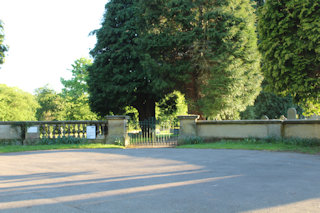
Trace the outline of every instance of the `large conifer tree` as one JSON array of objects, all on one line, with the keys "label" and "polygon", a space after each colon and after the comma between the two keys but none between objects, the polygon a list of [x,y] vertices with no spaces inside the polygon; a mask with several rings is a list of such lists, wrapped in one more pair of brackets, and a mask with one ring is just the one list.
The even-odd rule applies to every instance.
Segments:
[{"label": "large conifer tree", "polygon": [[316,112],[320,112],[320,37],[320,1],[308,0],[291,0],[277,1],[267,0],[259,14],[259,20],[258,24],[260,44],[259,47],[262,53],[263,71],[267,81],[269,82],[269,89],[281,95],[292,95],[295,101],[305,106],[305,110],[311,113]]},{"label": "large conifer tree", "polygon": [[181,0],[151,0],[142,2],[147,25],[152,28],[148,30],[148,50],[152,59],[166,69],[165,73],[169,82],[175,82],[175,87],[184,93],[188,102],[189,113],[220,119],[230,119],[239,118],[239,112],[245,110],[246,106],[253,103],[260,90],[262,78],[259,67],[260,57],[257,48],[257,40],[255,32],[255,15],[250,0],[203,1]]},{"label": "large conifer tree", "polygon": [[204,1],[200,0],[150,0],[146,1],[124,0],[112,0],[107,4],[103,25],[96,33],[98,41],[91,53],[94,58],[94,63],[89,69],[89,78],[88,83],[91,103],[93,110],[102,114],[123,112],[124,107],[131,105],[138,109],[141,120],[154,115],[155,103],[167,94],[175,89],[184,93],[188,102],[189,113],[199,114],[203,117],[226,119],[238,118],[239,114],[248,104],[252,104],[259,92],[262,78],[259,71],[259,53],[257,52],[254,19],[254,12],[249,0]]},{"label": "large conifer tree", "polygon": [[120,114],[124,112],[126,106],[133,106],[138,110],[140,121],[151,117],[155,117],[155,103],[163,97],[166,85],[159,78],[154,71],[151,63],[148,63],[147,56],[144,49],[142,49],[141,44],[138,40],[143,34],[143,24],[135,0],[111,0],[106,6],[106,10],[101,28],[95,32],[97,37],[97,43],[95,48],[90,52],[94,59],[93,65],[89,69],[89,77],[88,82],[91,106],[93,110],[101,115],[105,115],[109,113]]}]

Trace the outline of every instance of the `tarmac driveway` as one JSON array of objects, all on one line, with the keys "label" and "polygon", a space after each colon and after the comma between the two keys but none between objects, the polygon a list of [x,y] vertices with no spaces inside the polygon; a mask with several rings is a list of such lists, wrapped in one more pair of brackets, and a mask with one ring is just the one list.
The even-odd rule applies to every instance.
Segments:
[{"label": "tarmac driveway", "polygon": [[200,212],[310,212],[320,212],[320,156],[290,153],[236,150],[214,150],[168,149],[129,149],[123,150],[109,149],[87,150],[41,151],[20,153],[0,154],[0,213],[15,212],[64,212],[68,213],[99,212],[143,213],[156,212],[168,213],[173,212],[189,213]]}]

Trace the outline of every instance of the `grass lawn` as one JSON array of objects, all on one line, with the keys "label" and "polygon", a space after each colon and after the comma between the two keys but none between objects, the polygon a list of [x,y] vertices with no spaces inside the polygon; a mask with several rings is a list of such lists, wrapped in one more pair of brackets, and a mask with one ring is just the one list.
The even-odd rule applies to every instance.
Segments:
[{"label": "grass lawn", "polygon": [[252,150],[256,150],[279,151],[283,151],[303,153],[312,154],[320,154],[320,146],[312,144],[312,145],[296,143],[295,142],[288,139],[289,140],[283,141],[268,141],[260,140],[262,141],[256,140],[250,140],[228,141],[224,140],[217,142],[209,143],[193,144],[181,145],[176,148],[182,148],[205,149],[235,149]]},{"label": "grass lawn", "polygon": [[104,148],[102,149],[109,148],[125,148],[122,146],[107,144],[55,144],[53,145],[30,145],[26,146],[18,145],[10,145],[0,146],[0,153],[19,152],[29,151],[42,150],[47,150],[66,149],[97,149]]},{"label": "grass lawn", "polygon": [[[223,140],[216,142],[209,143],[191,144],[180,145],[176,147],[179,148],[207,149],[232,149],[255,150],[280,151],[294,152],[312,154],[320,154],[320,140],[306,139],[263,139],[259,140],[253,139],[245,139],[236,141],[232,140]],[[83,149],[118,148],[122,149],[126,147],[117,145],[107,144],[54,144],[50,145],[30,145],[26,146],[18,145],[6,145],[0,146],[0,153],[19,152],[29,151],[44,150]]]}]

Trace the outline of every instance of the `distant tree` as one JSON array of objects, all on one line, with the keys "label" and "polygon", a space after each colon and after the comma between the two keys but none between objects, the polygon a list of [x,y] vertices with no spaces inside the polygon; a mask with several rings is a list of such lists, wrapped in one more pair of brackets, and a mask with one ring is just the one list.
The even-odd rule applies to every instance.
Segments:
[{"label": "distant tree", "polygon": [[87,83],[88,73],[87,69],[93,62],[89,59],[85,58],[81,58],[76,60],[72,66],[72,78],[68,80],[61,78],[61,83],[65,86],[62,90],[61,95],[64,99],[65,103],[65,120],[95,120],[98,118],[97,114],[93,113],[90,108],[89,103],[88,87]]},{"label": "distant tree", "polygon": [[138,42],[139,37],[144,33],[142,29],[141,18],[136,0],[111,0],[106,5],[106,10],[101,28],[95,31],[97,38],[97,42],[95,48],[90,52],[94,59],[93,65],[89,67],[89,75],[88,82],[91,108],[100,115],[104,115],[112,113],[117,114],[121,114],[126,111],[126,107],[131,106],[137,109],[139,113],[139,120],[144,120],[150,117],[155,117],[155,105],[166,93],[166,82],[157,75],[153,66],[147,60],[148,56],[142,47]]},{"label": "distant tree", "polygon": [[303,105],[309,113],[316,112],[320,112],[320,43],[320,1],[306,0],[302,1],[298,0],[274,1],[266,1],[259,14],[258,30],[260,42],[259,46],[262,56],[263,71],[266,79],[269,83],[268,89],[280,95],[291,95],[296,103]]},{"label": "distant tree", "polygon": [[70,96],[61,96],[64,98],[65,104],[65,115],[64,120],[96,120],[99,118],[96,114],[91,111],[88,101],[88,96],[84,94],[81,96],[76,98],[76,99]]},{"label": "distant tree", "polygon": [[3,84],[0,84],[0,121],[32,121],[36,120],[36,111],[39,106],[33,95],[32,95],[17,88],[13,87],[9,87]]},{"label": "distant tree", "polygon": [[5,53],[8,49],[8,47],[7,46],[3,44],[4,38],[3,22],[0,19],[0,64],[3,64],[4,63]]},{"label": "distant tree", "polygon": [[72,74],[72,78],[68,80],[64,79],[65,78],[60,78],[60,80],[64,87],[62,90],[62,94],[77,98],[88,94],[88,87],[87,82],[88,74],[88,70],[87,70],[90,65],[92,65],[92,60],[87,58],[82,58],[75,60],[74,64],[72,64],[72,71],[71,69]]},{"label": "distant tree", "polygon": [[39,121],[44,121],[61,120],[65,120],[65,100],[57,93],[46,85],[45,87],[42,87],[35,90],[35,95],[38,102],[40,106],[36,112],[36,116]]}]

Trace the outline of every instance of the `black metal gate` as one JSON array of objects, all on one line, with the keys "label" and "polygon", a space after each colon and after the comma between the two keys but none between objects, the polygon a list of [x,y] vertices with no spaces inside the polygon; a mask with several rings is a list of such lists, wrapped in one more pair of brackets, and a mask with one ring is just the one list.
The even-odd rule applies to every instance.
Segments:
[{"label": "black metal gate", "polygon": [[179,122],[176,120],[157,120],[152,118],[144,121],[141,121],[137,123],[132,123],[129,127],[130,147],[172,147],[177,145],[177,143],[179,132]]}]

